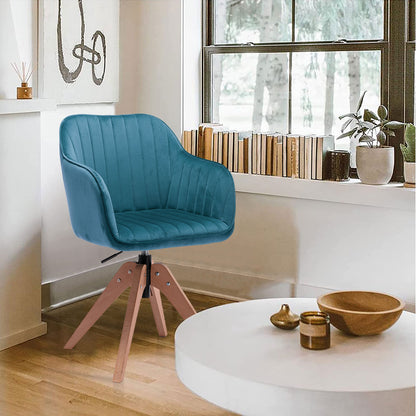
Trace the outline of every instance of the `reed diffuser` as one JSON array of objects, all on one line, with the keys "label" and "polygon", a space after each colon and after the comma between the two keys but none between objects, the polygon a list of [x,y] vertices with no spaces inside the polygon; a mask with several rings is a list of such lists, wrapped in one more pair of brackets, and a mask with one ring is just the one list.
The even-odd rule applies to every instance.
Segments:
[{"label": "reed diffuser", "polygon": [[32,87],[28,87],[28,82],[32,75],[33,71],[33,67],[31,63],[21,62],[21,66],[15,63],[11,63],[12,66],[19,78],[21,82],[21,87],[17,87],[17,99],[32,99]]}]

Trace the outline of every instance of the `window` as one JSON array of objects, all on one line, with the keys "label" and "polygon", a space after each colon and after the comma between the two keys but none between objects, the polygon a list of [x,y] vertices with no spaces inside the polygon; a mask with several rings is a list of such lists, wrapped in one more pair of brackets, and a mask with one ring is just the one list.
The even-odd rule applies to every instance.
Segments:
[{"label": "window", "polygon": [[[205,0],[203,67],[204,76],[203,107],[204,121],[220,122],[232,129],[274,131],[304,134],[310,133],[339,135],[341,124],[338,116],[355,109],[361,93],[366,89],[365,107],[376,108],[380,102],[389,107],[391,119],[414,121],[415,13],[414,0]],[[400,179],[402,175],[402,159],[397,148],[394,179]],[[397,147],[403,138],[400,132],[390,143]],[[349,139],[336,143],[340,147],[347,147]]]}]

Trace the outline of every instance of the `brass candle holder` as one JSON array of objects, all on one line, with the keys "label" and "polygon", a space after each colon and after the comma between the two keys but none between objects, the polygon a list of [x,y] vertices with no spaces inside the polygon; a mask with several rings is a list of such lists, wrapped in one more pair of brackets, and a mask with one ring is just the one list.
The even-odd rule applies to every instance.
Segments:
[{"label": "brass candle holder", "polygon": [[303,312],[300,316],[300,342],[302,347],[313,350],[318,350],[330,348],[330,320],[329,315],[323,312],[313,311],[309,311],[307,312]]}]

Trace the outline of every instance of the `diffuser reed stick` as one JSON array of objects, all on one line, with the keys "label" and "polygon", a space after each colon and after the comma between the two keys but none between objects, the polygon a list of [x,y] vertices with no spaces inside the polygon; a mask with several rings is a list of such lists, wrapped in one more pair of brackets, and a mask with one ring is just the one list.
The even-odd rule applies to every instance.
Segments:
[{"label": "diffuser reed stick", "polygon": [[11,65],[15,71],[19,78],[22,83],[28,83],[33,73],[33,69],[34,69],[31,63],[28,64],[27,62],[21,62],[21,66],[19,66],[16,62],[12,62]]}]

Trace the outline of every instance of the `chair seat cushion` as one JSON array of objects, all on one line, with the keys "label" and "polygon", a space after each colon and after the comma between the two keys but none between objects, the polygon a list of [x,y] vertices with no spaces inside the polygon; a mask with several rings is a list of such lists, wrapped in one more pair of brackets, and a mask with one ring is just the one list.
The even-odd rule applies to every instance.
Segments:
[{"label": "chair seat cushion", "polygon": [[221,241],[227,238],[231,234],[233,227],[218,219],[175,209],[152,209],[148,210],[131,211],[115,213],[116,222],[119,234],[117,239],[120,243],[133,246],[137,249],[147,249],[173,247],[178,245],[205,244],[209,242]]}]

